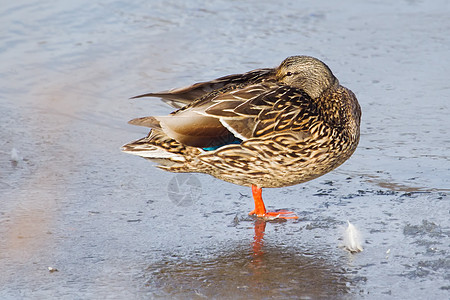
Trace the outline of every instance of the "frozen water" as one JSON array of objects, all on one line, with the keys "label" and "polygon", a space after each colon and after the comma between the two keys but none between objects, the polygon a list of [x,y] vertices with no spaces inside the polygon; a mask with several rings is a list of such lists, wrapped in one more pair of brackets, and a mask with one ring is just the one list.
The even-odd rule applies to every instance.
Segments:
[{"label": "frozen water", "polygon": [[[450,220],[449,103],[450,4],[447,0],[427,1],[327,1],[185,1],[23,1],[3,2],[1,14],[0,73],[0,129],[0,299],[188,298],[289,298],[444,299],[450,296]],[[144,92],[164,90],[256,68],[277,66],[287,55],[310,54],[326,62],[342,83],[356,93],[363,110],[361,143],[352,158],[337,170],[311,182],[292,187],[264,190],[266,205],[293,210],[301,217],[298,221],[261,223],[246,216],[252,207],[251,190],[195,173],[195,189],[185,185],[178,190],[187,201],[173,201],[175,175],[157,169],[145,160],[119,152],[120,145],[147,134],[147,129],[127,125],[127,121],[138,116],[167,114],[171,109],[157,99],[127,100]],[[339,247],[346,219],[357,225],[363,236],[363,253],[351,254]],[[17,165],[11,164],[11,151],[15,147],[22,158]]]}]

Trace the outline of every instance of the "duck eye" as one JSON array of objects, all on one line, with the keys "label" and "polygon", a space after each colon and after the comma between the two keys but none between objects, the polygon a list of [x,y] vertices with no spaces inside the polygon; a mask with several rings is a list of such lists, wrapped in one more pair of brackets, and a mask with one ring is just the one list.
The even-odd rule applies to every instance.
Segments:
[{"label": "duck eye", "polygon": [[292,76],[294,74],[292,72],[288,72],[287,71],[286,76]]}]

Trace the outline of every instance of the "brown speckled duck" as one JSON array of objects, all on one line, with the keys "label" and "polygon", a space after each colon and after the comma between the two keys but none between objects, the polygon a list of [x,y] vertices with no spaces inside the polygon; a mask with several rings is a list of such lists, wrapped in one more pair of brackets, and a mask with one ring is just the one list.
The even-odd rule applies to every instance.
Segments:
[{"label": "brown speckled duck", "polygon": [[173,172],[190,172],[205,173],[235,184],[252,187],[255,209],[249,214],[268,219],[278,218],[291,219],[299,218],[293,212],[284,210],[273,212],[266,211],[262,198],[262,188],[291,186],[314,179],[336,168],[348,159],[356,149],[359,140],[361,111],[355,95],[348,89],[342,86],[326,64],[315,58],[307,56],[294,56],[286,58],[277,68],[258,69],[242,74],[230,75],[206,82],[197,83],[191,86],[158,93],[151,93],[134,97],[160,97],[179,109],[166,116],[145,117],[131,120],[130,124],[150,127],[151,131],[147,137],[125,145],[121,150],[158,162],[161,169]]}]

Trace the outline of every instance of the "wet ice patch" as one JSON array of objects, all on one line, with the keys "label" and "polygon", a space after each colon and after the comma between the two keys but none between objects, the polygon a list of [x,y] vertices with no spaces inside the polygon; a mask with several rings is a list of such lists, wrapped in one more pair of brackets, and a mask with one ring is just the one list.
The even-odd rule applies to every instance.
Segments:
[{"label": "wet ice patch", "polygon": [[357,253],[363,251],[363,249],[361,239],[361,235],[359,231],[353,224],[348,221],[347,220],[348,225],[344,232],[343,240],[344,244],[343,247],[347,250],[352,253]]},{"label": "wet ice patch", "polygon": [[441,228],[441,226],[431,221],[424,219],[423,221],[422,219],[422,224],[416,225],[412,225],[408,222],[403,229],[403,234],[406,236],[418,237],[423,236],[427,236],[431,238],[442,238],[448,236],[450,236],[450,231],[446,231]]}]

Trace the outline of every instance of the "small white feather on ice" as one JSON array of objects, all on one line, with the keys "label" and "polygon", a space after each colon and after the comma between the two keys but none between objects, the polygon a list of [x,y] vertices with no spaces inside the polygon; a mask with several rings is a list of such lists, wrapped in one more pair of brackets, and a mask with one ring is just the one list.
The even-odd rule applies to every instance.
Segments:
[{"label": "small white feather on ice", "polygon": [[54,268],[49,266],[48,269],[50,273],[57,272],[58,272],[58,269]]},{"label": "small white feather on ice", "polygon": [[344,233],[344,246],[346,249],[352,253],[355,253],[363,251],[363,248],[361,244],[361,235],[357,228],[351,223],[348,220],[348,225]]},{"label": "small white feather on ice", "polygon": [[11,153],[11,160],[12,162],[16,162],[16,163],[20,161],[21,159],[16,148],[12,148]]}]

